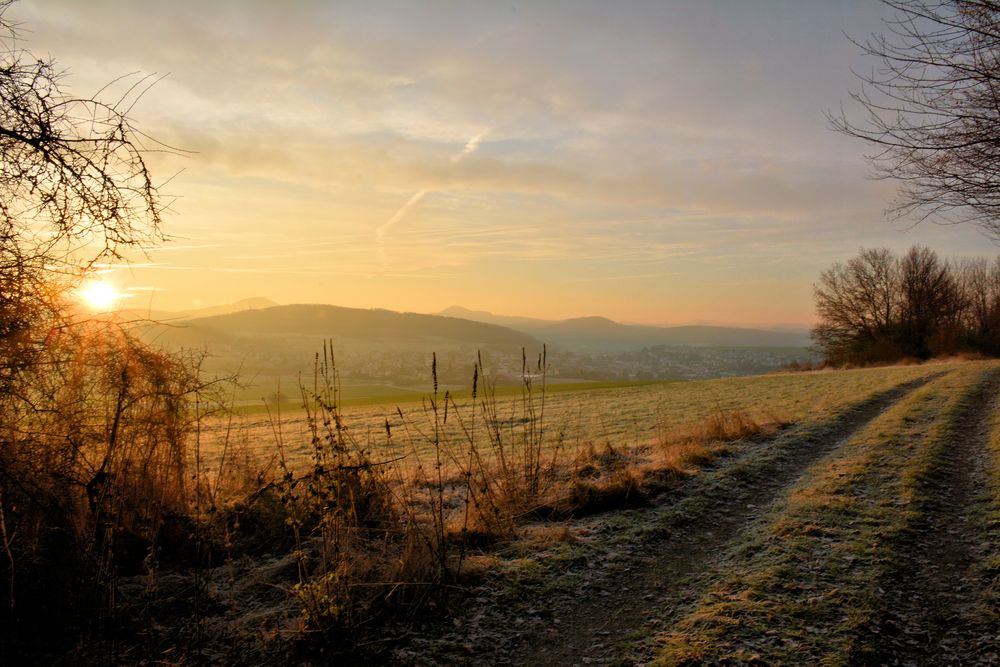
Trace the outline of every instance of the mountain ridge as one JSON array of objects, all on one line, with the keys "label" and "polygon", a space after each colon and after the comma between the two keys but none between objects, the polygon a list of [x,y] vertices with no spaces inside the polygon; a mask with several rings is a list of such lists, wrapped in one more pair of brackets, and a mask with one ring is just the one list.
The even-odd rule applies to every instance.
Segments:
[{"label": "mountain ridge", "polygon": [[627,349],[660,345],[741,347],[808,347],[811,342],[805,330],[771,330],[758,328],[711,325],[681,325],[668,327],[620,323],[603,316],[587,316],[570,318],[563,320],[547,320],[498,315],[484,311],[477,311],[458,306],[452,306],[440,312],[458,316],[473,317],[494,323],[506,322],[512,328],[519,326],[522,331],[548,343],[569,348],[596,349]]},{"label": "mountain ridge", "polygon": [[185,324],[203,329],[224,331],[230,335],[273,335],[280,334],[365,340],[371,342],[387,342],[403,340],[450,341],[467,344],[510,347],[541,346],[540,342],[525,333],[496,325],[453,317],[378,309],[363,309],[323,304],[287,304],[190,319]]}]

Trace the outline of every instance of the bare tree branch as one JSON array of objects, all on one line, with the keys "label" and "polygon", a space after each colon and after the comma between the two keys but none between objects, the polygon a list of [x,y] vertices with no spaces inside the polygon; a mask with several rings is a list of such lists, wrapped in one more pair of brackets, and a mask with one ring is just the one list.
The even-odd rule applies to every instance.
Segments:
[{"label": "bare tree branch", "polygon": [[973,223],[994,237],[1000,237],[1000,3],[992,0],[882,0],[893,14],[885,20],[886,34],[874,35],[864,42],[853,42],[878,63],[869,73],[856,73],[862,86],[850,96],[864,111],[862,119],[849,118],[844,110],[827,114],[833,129],[866,142],[874,149],[865,156],[872,162],[875,177],[899,181],[898,197],[891,203],[891,215],[949,223]]}]

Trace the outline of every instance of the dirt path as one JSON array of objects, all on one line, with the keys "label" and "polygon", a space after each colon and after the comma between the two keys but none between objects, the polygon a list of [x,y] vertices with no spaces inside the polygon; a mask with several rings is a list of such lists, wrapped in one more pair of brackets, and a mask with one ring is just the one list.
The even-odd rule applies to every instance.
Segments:
[{"label": "dirt path", "polygon": [[923,514],[905,547],[904,565],[887,584],[888,613],[878,629],[869,639],[890,664],[937,665],[1000,664],[994,634],[988,625],[989,610],[981,608],[982,569],[989,545],[985,517],[991,501],[989,484],[990,456],[987,447],[991,420],[1000,390],[1000,372],[994,372],[987,377],[971,398],[954,417],[945,446],[935,468],[937,473],[925,486],[929,499],[922,505]]},{"label": "dirt path", "polygon": [[718,556],[759,516],[812,465],[838,448],[888,407],[930,379],[926,377],[881,394],[823,425],[789,431],[771,442],[756,446],[740,457],[698,477],[698,489],[666,510],[648,510],[657,516],[644,518],[660,524],[649,539],[619,552],[621,558],[608,576],[591,579],[591,584],[571,599],[548,600],[546,614],[552,621],[539,630],[526,632],[508,643],[508,653],[487,662],[532,665],[620,664],[622,651],[644,626],[668,624],[708,588],[706,577]]}]

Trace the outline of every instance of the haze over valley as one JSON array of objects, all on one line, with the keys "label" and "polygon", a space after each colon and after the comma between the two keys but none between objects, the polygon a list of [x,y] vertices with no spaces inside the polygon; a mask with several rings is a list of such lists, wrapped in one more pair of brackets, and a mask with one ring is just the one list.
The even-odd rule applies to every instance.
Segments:
[{"label": "haze over valley", "polygon": [[282,386],[285,397],[296,397],[299,378],[311,374],[313,354],[331,340],[348,398],[374,392],[387,395],[425,391],[429,385],[431,356],[437,354],[439,379],[453,387],[464,387],[472,381],[472,368],[481,352],[485,364],[501,384],[516,385],[522,380],[522,352],[535,363],[545,344],[548,356],[548,380],[554,382],[692,379],[763,373],[779,369],[791,363],[815,361],[807,331],[782,331],[710,326],[653,327],[621,324],[598,316],[559,321],[503,316],[456,307],[431,315],[304,304],[280,306],[260,297],[210,309],[179,313],[123,311],[119,317],[158,320],[139,326],[146,340],[174,349],[205,350],[205,369],[220,374],[240,372],[249,386],[239,393],[246,400],[276,395]]}]

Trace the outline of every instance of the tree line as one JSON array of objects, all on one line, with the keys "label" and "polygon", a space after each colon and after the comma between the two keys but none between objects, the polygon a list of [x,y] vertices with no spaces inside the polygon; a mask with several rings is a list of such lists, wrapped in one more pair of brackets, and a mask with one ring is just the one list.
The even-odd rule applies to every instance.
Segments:
[{"label": "tree line", "polygon": [[965,353],[1000,355],[1000,256],[992,261],[985,258],[944,260],[928,247],[914,246],[901,257],[886,248],[864,249],[845,263],[837,263],[822,273],[814,288],[818,321],[811,336],[829,364],[895,362],[906,358],[925,359],[937,356]]}]

